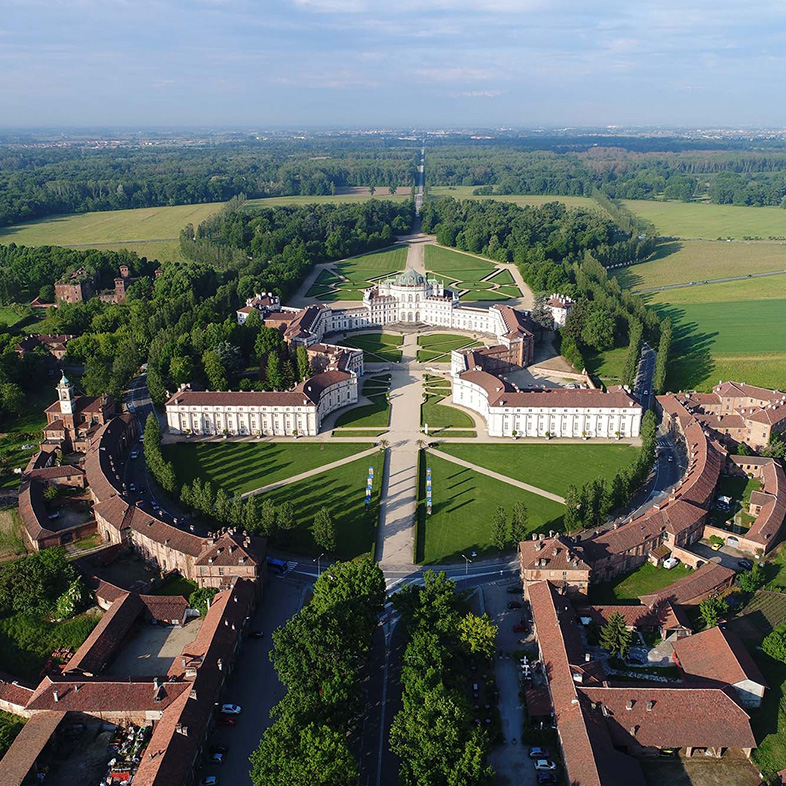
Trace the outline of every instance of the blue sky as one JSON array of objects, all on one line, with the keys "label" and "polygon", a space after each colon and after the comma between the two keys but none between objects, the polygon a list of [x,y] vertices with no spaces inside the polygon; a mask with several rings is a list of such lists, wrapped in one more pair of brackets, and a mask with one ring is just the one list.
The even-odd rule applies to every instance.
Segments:
[{"label": "blue sky", "polygon": [[0,0],[0,126],[58,125],[197,125],[486,126],[589,125],[786,126],[786,2],[779,0],[451,0],[29,0]]}]

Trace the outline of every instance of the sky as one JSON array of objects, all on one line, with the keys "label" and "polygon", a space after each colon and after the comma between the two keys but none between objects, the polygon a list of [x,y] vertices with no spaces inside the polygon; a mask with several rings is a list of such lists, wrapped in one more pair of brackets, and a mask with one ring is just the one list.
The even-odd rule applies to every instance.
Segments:
[{"label": "sky", "polygon": [[500,127],[647,125],[702,127],[729,126],[786,127],[786,2],[782,0],[395,0],[0,0],[0,126],[201,126]]}]

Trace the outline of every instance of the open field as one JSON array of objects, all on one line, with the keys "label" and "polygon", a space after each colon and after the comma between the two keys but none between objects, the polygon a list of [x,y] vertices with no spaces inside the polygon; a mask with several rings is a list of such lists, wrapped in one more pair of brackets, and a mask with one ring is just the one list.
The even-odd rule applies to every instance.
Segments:
[{"label": "open field", "polygon": [[[273,538],[273,544],[301,553],[316,555],[324,551],[314,543],[311,531],[314,515],[323,507],[327,507],[331,514],[337,532],[337,547],[335,557],[339,559],[350,559],[371,551],[374,543],[379,510],[379,496],[382,479],[383,451],[373,455],[264,494],[263,499],[272,499],[276,506],[288,500],[294,507],[297,526],[294,530],[277,534]],[[367,511],[365,507],[365,489],[369,465],[374,467],[374,476],[371,505]]]},{"label": "open field", "polygon": [[740,301],[783,300],[786,296],[786,273],[720,283],[698,283],[694,286],[658,291],[644,295],[648,304],[657,305],[664,303],[672,304],[717,303]]},{"label": "open field", "polygon": [[491,470],[562,496],[571,484],[581,487],[585,483],[600,476],[609,479],[620,470],[632,464],[637,457],[638,449],[630,445],[588,444],[530,444],[444,445],[440,449],[449,454]]},{"label": "open field", "polygon": [[786,211],[776,207],[742,207],[704,203],[665,202],[641,200],[622,200],[623,204],[634,213],[653,223],[660,234],[667,237],[708,239],[729,238],[742,239],[746,237],[761,239],[786,237]]},{"label": "open field", "polygon": [[364,350],[364,359],[365,363],[384,362],[397,362],[401,360],[402,354],[400,347],[403,340],[401,335],[382,333],[370,333],[351,336],[337,343],[340,345]]},{"label": "open field", "polygon": [[[491,518],[497,507],[502,506],[509,512],[515,502],[521,501],[528,507],[530,531],[544,531],[562,528],[562,505],[488,477],[426,453],[420,462],[421,472],[419,487],[417,562],[438,563],[461,559],[461,554],[476,551],[480,557],[497,553],[491,542]],[[432,469],[433,511],[431,516],[426,516],[425,501],[425,482],[426,466]]]},{"label": "open field", "polygon": [[[612,271],[622,286],[634,290],[639,290],[685,283],[782,270],[786,270],[786,245],[776,244],[687,241],[673,241],[660,244],[652,258],[647,261]],[[770,282],[775,280],[767,278],[759,281]]]},{"label": "open field", "polygon": [[164,456],[173,462],[180,482],[192,482],[195,477],[210,481],[225,489],[230,496],[252,490],[299,474],[350,456],[368,448],[368,444],[336,443],[331,444],[299,442],[288,443],[274,442],[182,442],[164,446]]},{"label": "open field", "polygon": [[599,206],[591,197],[575,196],[541,195],[509,195],[473,196],[472,192],[477,186],[432,186],[427,189],[430,196],[448,196],[458,199],[494,200],[514,203],[521,206],[533,206],[537,207],[550,202],[561,202],[569,208],[576,208],[600,210]]},{"label": "open field", "polygon": [[646,563],[632,572],[617,577],[611,581],[598,584],[591,585],[589,592],[589,599],[592,604],[609,604],[633,602],[638,602],[639,596],[660,590],[691,574],[692,570],[681,563],[669,570]]},{"label": "open field", "polygon": [[174,574],[167,579],[164,583],[150,594],[161,596],[182,596],[188,599],[193,591],[194,592],[199,586],[194,582],[178,574]]}]

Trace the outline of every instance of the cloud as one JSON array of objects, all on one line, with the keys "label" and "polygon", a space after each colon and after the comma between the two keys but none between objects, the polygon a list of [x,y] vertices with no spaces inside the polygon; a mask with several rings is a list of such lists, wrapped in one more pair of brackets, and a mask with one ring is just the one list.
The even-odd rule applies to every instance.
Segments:
[{"label": "cloud", "polygon": [[478,90],[476,91],[465,91],[452,94],[457,97],[482,98],[493,98],[504,94],[502,90]]}]

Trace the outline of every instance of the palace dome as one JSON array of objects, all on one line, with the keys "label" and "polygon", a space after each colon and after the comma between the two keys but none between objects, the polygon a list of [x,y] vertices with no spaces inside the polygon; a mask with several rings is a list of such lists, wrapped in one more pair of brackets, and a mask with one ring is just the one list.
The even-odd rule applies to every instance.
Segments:
[{"label": "palace dome", "polygon": [[425,282],[425,278],[419,273],[411,268],[407,268],[404,272],[400,274],[395,278],[394,283],[397,286],[402,286],[411,287],[422,286]]}]

